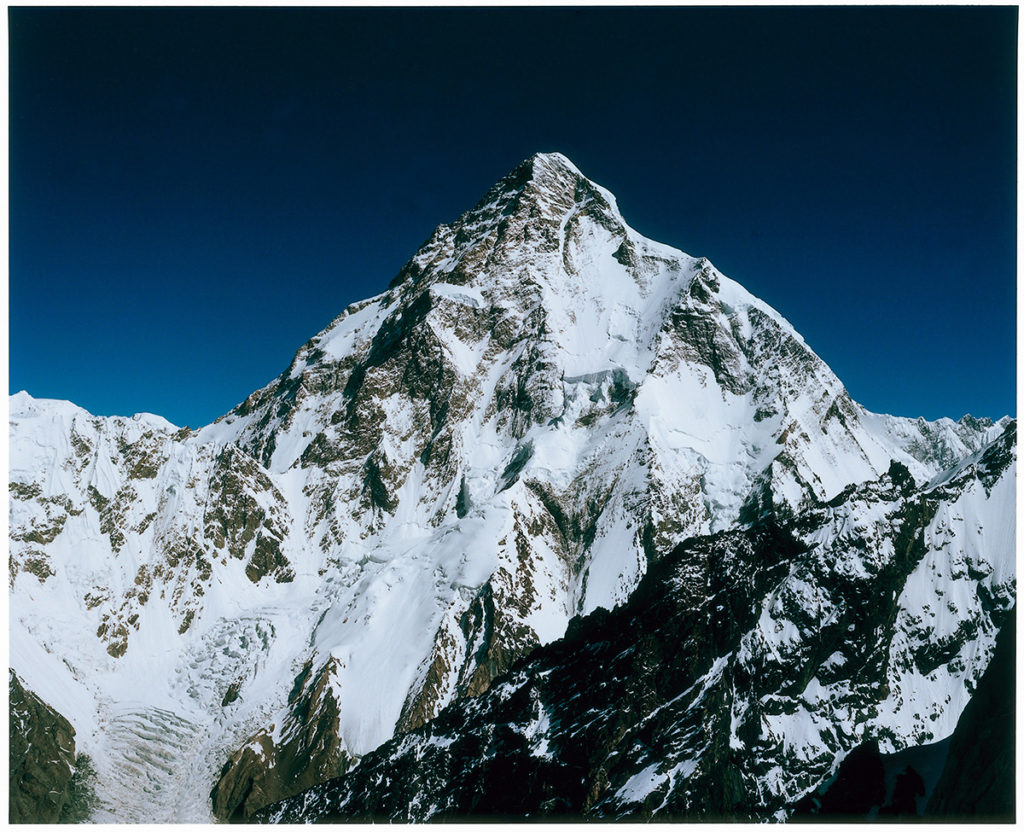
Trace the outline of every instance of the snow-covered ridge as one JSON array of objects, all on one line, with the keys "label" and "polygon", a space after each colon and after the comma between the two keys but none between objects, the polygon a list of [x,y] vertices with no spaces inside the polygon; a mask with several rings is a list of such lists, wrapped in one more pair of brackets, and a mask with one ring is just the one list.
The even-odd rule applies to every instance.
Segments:
[{"label": "snow-covered ridge", "polygon": [[[558,154],[541,154],[519,165],[466,214],[436,231],[382,294],[350,307],[298,351],[287,371],[213,424],[191,432],[146,414],[132,419],[94,417],[72,404],[11,397],[12,664],[27,686],[68,718],[113,784],[123,742],[104,739],[104,725],[177,724],[175,742],[201,764],[162,788],[180,795],[159,819],[208,818],[211,807],[190,805],[188,795],[206,795],[224,761],[235,758],[218,791],[224,813],[255,797],[239,784],[304,757],[316,771],[370,751],[398,731],[421,724],[458,696],[477,694],[518,657],[561,636],[573,615],[622,603],[654,560],[687,537],[745,524],[769,513],[788,514],[883,474],[895,458],[921,483],[980,448],[997,426],[990,422],[931,423],[870,414],[850,399],[841,383],[781,316],[708,263],[641,237],[622,220],[612,196]],[[143,797],[111,786],[105,817],[136,817]]]}]

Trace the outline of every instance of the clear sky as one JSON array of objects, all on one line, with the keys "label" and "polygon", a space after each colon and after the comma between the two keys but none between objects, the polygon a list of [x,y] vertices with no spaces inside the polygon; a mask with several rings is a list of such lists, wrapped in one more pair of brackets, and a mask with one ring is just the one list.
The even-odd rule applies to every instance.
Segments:
[{"label": "clear sky", "polygon": [[1016,7],[435,9],[10,9],[10,390],[70,400],[100,415],[151,411],[192,427],[211,421],[283,371],[297,348],[353,301],[379,293],[435,227],[469,209],[497,179],[535,151],[563,151],[591,178],[615,192],[626,220],[640,232],[712,262],[785,315],[867,408],[926,418],[1015,414]]}]

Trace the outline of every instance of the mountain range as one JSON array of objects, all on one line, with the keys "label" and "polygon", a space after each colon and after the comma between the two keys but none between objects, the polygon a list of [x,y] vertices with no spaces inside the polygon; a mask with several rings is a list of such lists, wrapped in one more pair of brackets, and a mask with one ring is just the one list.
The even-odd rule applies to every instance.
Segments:
[{"label": "mountain range", "polygon": [[[1015,603],[1015,424],[1010,418],[929,421],[875,414],[860,406],[787,321],[708,262],[645,238],[626,224],[612,195],[554,152],[523,161],[457,221],[439,226],[379,296],[352,305],[300,349],[280,376],[209,426],[182,429],[155,415],[98,418],[72,404],[18,394],[10,398],[10,591],[12,731],[38,752],[10,776],[21,819],[86,819],[103,822],[378,818],[414,820],[479,816],[786,819],[865,742],[889,754],[949,738],[995,653],[997,638]],[[43,734],[64,737],[51,748],[28,739]]]}]

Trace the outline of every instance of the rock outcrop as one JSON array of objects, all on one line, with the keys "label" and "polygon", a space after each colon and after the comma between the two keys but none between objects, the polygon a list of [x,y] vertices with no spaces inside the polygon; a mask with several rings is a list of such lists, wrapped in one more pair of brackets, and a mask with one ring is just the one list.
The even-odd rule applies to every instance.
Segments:
[{"label": "rock outcrop", "polygon": [[91,767],[85,755],[76,754],[74,729],[67,720],[25,687],[14,672],[9,671],[9,823],[36,823],[79,822],[86,818],[91,807]]}]

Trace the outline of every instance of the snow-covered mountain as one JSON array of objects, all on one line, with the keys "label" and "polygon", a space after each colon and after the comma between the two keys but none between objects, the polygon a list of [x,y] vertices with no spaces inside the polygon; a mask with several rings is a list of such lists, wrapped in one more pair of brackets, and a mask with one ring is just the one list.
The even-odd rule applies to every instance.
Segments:
[{"label": "snow-covered mountain", "polygon": [[[200,430],[178,429],[156,416],[99,419],[68,403],[11,397],[11,663],[25,687],[69,721],[95,770],[96,820],[205,820],[251,812],[338,774],[398,733],[418,728],[458,698],[481,694],[518,659],[564,635],[571,618],[625,602],[651,565],[686,539],[772,520],[785,523],[901,465],[919,485],[944,475],[1001,435],[1009,420],[910,420],[870,413],[851,400],[840,382],[782,317],[708,263],[640,236],[623,221],[613,197],[558,154],[539,154],[520,165],[456,222],[438,228],[381,295],[352,306],[298,351],[287,371],[225,416]],[[1012,510],[1004,519],[1010,532],[987,557],[1013,592]],[[963,702],[951,697],[936,719],[951,731]],[[981,644],[963,673],[979,676],[988,654]]]}]

